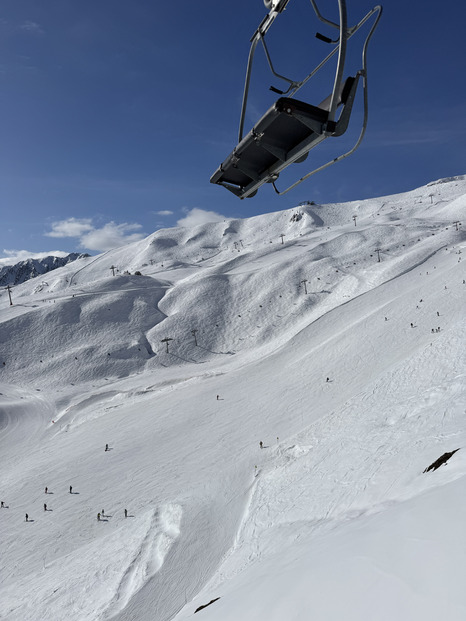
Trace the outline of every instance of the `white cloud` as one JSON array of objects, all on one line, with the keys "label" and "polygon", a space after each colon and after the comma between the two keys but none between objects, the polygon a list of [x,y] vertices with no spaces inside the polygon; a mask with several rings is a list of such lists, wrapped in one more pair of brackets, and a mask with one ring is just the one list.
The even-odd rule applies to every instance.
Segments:
[{"label": "white cloud", "polygon": [[94,230],[91,219],[84,219],[68,218],[70,219],[52,223],[52,231],[46,234],[47,236],[60,238],[67,237],[81,237],[83,234]]},{"label": "white cloud", "polygon": [[212,222],[220,222],[225,220],[225,216],[212,211],[203,210],[198,208],[194,208],[186,212],[186,216],[182,218],[177,221],[177,226],[187,227],[191,227]]},{"label": "white cloud", "polygon": [[109,250],[141,239],[145,236],[139,232],[143,227],[137,223],[127,223],[117,224],[114,222],[110,222],[99,228],[92,223],[92,219],[84,218],[85,219],[69,218],[65,220],[52,223],[52,230],[45,234],[50,237],[75,237],[79,239],[79,245],[84,249],[96,251],[102,251]]},{"label": "white cloud", "polygon": [[161,210],[154,213],[157,215],[164,216],[168,216],[173,215],[174,212],[170,210]]},{"label": "white cloud", "polygon": [[99,229],[95,229],[82,235],[80,241],[82,247],[92,250],[100,251],[109,250],[142,239],[145,235],[132,231],[138,231],[143,227],[139,224],[131,224],[125,223],[121,224],[117,224],[113,222],[109,222]]},{"label": "white cloud", "polygon": [[51,256],[63,257],[68,255],[70,253],[56,250],[40,252],[33,252],[25,250],[12,250],[4,249],[3,254],[7,256],[3,257],[0,257],[0,268],[5,266],[9,266],[14,265],[19,262],[30,258],[35,259],[39,259]]}]

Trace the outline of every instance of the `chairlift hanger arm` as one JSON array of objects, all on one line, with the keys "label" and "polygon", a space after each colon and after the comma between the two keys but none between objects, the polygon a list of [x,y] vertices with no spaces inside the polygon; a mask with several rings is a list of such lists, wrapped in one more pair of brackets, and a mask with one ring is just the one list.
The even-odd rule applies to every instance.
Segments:
[{"label": "chairlift hanger arm", "polygon": [[263,20],[256,31],[251,40],[252,43],[256,37],[260,33],[264,36],[278,15],[284,11],[290,0],[264,0],[264,3],[269,12]]}]

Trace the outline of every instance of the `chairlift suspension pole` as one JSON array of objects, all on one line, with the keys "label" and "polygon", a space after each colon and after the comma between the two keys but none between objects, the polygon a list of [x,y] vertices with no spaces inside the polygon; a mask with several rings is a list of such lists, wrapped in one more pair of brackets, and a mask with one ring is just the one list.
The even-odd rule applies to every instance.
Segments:
[{"label": "chairlift suspension pole", "polygon": [[7,292],[8,290],[9,302],[10,306],[12,306],[13,305],[11,293],[11,288],[9,284],[8,284],[6,288]]}]

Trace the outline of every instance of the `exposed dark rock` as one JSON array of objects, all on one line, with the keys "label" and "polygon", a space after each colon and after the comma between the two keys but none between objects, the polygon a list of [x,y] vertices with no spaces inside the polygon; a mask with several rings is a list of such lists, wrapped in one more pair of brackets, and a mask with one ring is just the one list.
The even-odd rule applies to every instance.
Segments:
[{"label": "exposed dark rock", "polygon": [[201,610],[205,608],[215,602],[221,598],[219,597],[212,600],[207,604],[199,607],[194,611],[196,613]]},{"label": "exposed dark rock", "polygon": [[446,452],[423,471],[424,473],[435,470],[448,461],[452,456],[455,453],[460,449],[458,448],[451,452]]}]

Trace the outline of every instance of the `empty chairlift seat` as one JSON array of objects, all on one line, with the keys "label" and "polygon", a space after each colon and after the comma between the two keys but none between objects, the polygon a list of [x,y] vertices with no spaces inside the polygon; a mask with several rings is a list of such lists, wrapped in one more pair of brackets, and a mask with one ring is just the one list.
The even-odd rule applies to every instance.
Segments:
[{"label": "empty chairlift seat", "polygon": [[276,180],[280,172],[290,164],[304,161],[309,151],[329,136],[340,136],[346,131],[348,124],[359,78],[359,74],[354,77],[349,77],[343,82],[337,95],[338,105],[342,107],[339,117],[335,122],[328,122],[331,95],[317,106],[291,98],[281,97],[265,114],[214,173],[209,181],[223,186],[241,198],[253,197],[262,184]]}]

